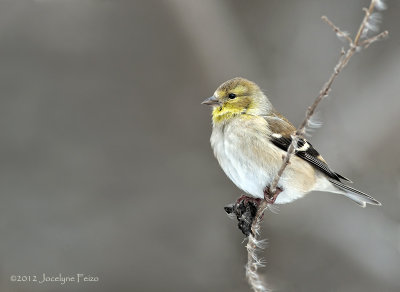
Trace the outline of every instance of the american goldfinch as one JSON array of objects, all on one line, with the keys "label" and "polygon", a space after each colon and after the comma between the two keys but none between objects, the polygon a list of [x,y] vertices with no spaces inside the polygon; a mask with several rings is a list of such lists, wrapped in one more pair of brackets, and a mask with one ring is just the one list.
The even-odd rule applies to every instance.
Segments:
[{"label": "american goldfinch", "polygon": [[256,200],[267,198],[271,203],[280,204],[289,203],[312,191],[324,191],[344,195],[363,207],[367,204],[382,205],[376,200],[367,194],[342,183],[342,181],[352,182],[343,176],[331,170],[323,158],[306,139],[299,139],[295,153],[292,157],[279,182],[277,190],[273,197],[269,193],[269,187],[282,164],[282,158],[285,154],[292,141],[291,135],[297,130],[285,117],[275,110],[270,101],[255,83],[243,78],[238,77],[227,81],[220,85],[211,97],[201,103],[212,106],[212,121],[213,127],[210,141],[215,156],[224,172],[237,187]]}]

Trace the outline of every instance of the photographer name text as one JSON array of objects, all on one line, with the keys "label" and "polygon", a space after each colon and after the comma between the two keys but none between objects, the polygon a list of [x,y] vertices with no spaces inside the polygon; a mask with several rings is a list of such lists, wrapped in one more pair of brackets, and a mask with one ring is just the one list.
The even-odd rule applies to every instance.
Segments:
[{"label": "photographer name text", "polygon": [[49,275],[45,273],[39,275],[10,275],[10,281],[15,282],[31,282],[40,284],[53,283],[58,283],[61,285],[68,283],[80,283],[99,282],[99,277],[88,274],[83,274],[79,273],[70,275],[64,275],[60,273],[56,275]]}]

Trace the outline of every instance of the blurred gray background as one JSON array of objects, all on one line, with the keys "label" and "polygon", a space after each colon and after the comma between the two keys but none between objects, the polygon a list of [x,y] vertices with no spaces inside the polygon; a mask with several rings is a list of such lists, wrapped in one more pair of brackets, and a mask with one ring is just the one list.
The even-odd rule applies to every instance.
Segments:
[{"label": "blurred gray background", "polygon": [[[249,291],[244,275],[246,256],[242,234],[224,213],[223,206],[235,200],[241,193],[226,177],[213,157],[209,142],[211,130],[210,109],[199,104],[222,82],[237,75],[256,81],[269,96],[276,107],[297,125],[331,72],[343,44],[319,17],[326,15],[344,30],[354,33],[363,15],[361,8],[370,4],[367,0],[242,1],[238,0],[199,1],[193,0],[133,1],[113,0],[0,0],[0,160],[0,290],[5,292],[56,291]],[[262,237],[269,239],[269,246],[263,254],[268,264],[261,272],[275,291],[400,291],[400,115],[399,83],[400,67],[400,2],[391,0],[383,14],[382,28],[390,31],[390,37],[355,56],[334,85],[332,93],[319,107],[319,119],[325,125],[313,133],[312,142],[334,169],[355,181],[355,186],[374,195],[384,206],[363,209],[343,197],[322,193],[313,193],[291,204],[279,206],[279,214],[266,213]],[[10,282],[10,275],[37,275],[67,276],[79,273],[100,277],[98,283],[43,284]]]}]

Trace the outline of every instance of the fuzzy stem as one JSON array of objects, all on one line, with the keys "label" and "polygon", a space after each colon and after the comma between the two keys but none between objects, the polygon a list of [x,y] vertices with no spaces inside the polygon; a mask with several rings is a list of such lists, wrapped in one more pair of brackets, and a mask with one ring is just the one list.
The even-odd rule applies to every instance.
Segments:
[{"label": "fuzzy stem", "polygon": [[[329,93],[333,83],[339,74],[348,63],[350,59],[358,50],[358,48],[366,48],[374,42],[379,40],[388,35],[387,30],[373,37],[361,41],[363,32],[370,17],[374,9],[376,0],[372,0],[368,9],[364,9],[365,15],[361,23],[357,33],[353,40],[332,23],[325,15],[321,18],[329,24],[338,35],[344,37],[349,43],[349,48],[341,53],[340,57],[329,79],[323,86],[319,94],[316,98],[311,106],[307,108],[306,116],[292,136],[292,142],[289,147],[286,154],[283,158],[282,165],[274,178],[270,186],[271,195],[275,193],[280,179],[287,166],[290,164],[290,159],[295,153],[298,139],[304,137],[305,130],[318,105]],[[260,227],[263,217],[264,211],[268,208],[269,204],[266,200],[262,200],[258,208],[257,213],[252,225],[253,235],[249,235],[248,242],[246,246],[248,253],[248,259],[246,267],[246,275],[251,288],[256,292],[261,292],[268,291],[258,273],[258,269],[261,265],[257,256],[258,238]]]}]

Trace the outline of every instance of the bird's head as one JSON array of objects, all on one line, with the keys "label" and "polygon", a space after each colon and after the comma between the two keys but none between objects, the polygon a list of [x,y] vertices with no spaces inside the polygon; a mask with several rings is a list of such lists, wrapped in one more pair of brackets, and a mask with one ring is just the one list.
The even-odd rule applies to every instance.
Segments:
[{"label": "bird's head", "polygon": [[253,82],[243,78],[238,77],[227,81],[220,85],[211,97],[206,99],[202,103],[213,107],[212,115],[214,124],[227,121],[235,116],[243,114],[254,115],[267,115],[273,108],[266,96],[262,92],[258,85]]}]

